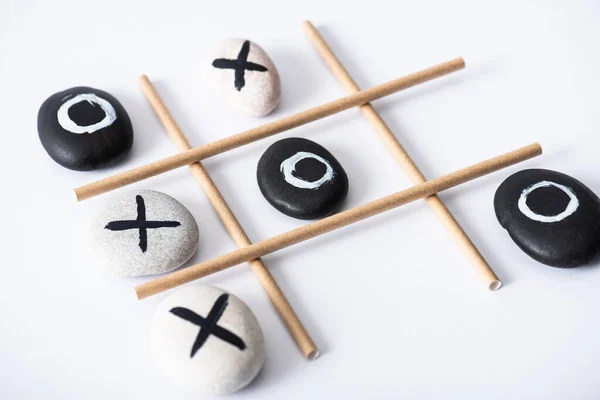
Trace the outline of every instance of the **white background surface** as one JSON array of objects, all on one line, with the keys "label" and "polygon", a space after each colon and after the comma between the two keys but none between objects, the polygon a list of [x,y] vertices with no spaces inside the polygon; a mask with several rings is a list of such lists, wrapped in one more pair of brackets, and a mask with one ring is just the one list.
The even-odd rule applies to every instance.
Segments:
[{"label": "white background surface", "polygon": [[[2,266],[0,304],[0,399],[198,399],[168,382],[153,362],[147,341],[151,317],[164,294],[136,303],[131,287],[148,279],[119,279],[101,275],[86,254],[85,231],[91,217],[110,195],[76,204],[73,187],[173,154],[175,150],[136,85],[138,74],[148,74],[194,146],[200,145],[345,95],[299,29],[302,19],[312,19],[362,88],[368,87],[462,55],[468,69],[374,103],[426,175],[432,178],[538,140],[546,150],[544,156],[444,193],[442,197],[506,285],[499,292],[488,292],[426,205],[419,202],[264,258],[320,348],[322,357],[311,363],[301,357],[250,271],[243,265],[203,280],[237,294],[255,311],[266,337],[267,362],[254,384],[233,396],[240,399],[377,398],[444,399],[597,399],[600,395],[600,326],[598,319],[600,268],[561,270],[537,264],[522,253],[495,220],[492,204],[494,190],[507,175],[527,167],[545,167],[569,173],[600,193],[598,172],[600,67],[600,5],[597,1],[529,2],[430,1],[302,2],[57,1],[43,2],[0,0],[0,86],[2,213]],[[205,164],[254,242],[304,224],[278,213],[262,198],[255,181],[255,164],[267,146],[282,137],[299,136],[315,140],[330,150],[346,168],[351,184],[346,209],[411,185],[356,109],[207,160]],[[61,168],[48,157],[37,139],[36,117],[39,106],[50,94],[80,84],[109,91],[123,103],[132,118],[136,135],[133,152],[125,162],[109,170],[83,174]],[[210,97],[199,82],[200,51],[224,37],[249,37],[270,53],[282,76],[283,96],[279,109],[263,119],[241,118]],[[188,170],[181,169],[135,185],[166,192],[185,204],[199,221],[201,241],[194,263],[235,249]]]}]

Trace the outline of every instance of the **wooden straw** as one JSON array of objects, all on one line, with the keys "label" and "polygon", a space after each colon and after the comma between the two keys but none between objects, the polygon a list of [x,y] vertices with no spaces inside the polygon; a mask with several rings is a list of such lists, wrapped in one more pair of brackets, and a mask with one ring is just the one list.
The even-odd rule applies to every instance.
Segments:
[{"label": "wooden straw", "polygon": [[268,239],[173,273],[150,281],[135,288],[138,299],[142,299],[176,287],[211,274],[307,240],[393,209],[402,205],[434,194],[438,192],[458,185],[541,154],[542,150],[538,142],[530,145],[479,163],[433,180],[414,186],[410,188],[295,229]]},{"label": "wooden straw", "polygon": [[114,175],[96,182],[76,188],[75,192],[78,202],[101,194],[201,160],[285,131],[369,102],[399,91],[464,68],[464,61],[461,57],[406,76],[339,99],[284,118],[211,143],[204,146],[194,148],[140,167]]},{"label": "wooden straw", "polygon": [[[274,278],[261,259],[255,259],[248,262],[251,268],[292,337],[305,357],[310,360],[317,359],[319,351],[308,333]],[[191,171],[198,183],[204,191],[211,204],[231,237],[239,248],[252,245],[248,237],[217,187],[201,163],[196,162],[189,165]],[[169,136],[175,144],[179,151],[186,151],[192,148],[189,142],[146,75],[139,77],[139,83],[142,90]]]},{"label": "wooden straw", "polygon": [[[476,271],[490,290],[497,290],[503,285],[465,232],[446,206],[436,194],[425,198],[425,202],[432,208],[435,214],[445,227]],[[414,184],[424,183],[426,179],[387,125],[370,103],[359,106],[361,112]],[[355,93],[360,91],[359,87],[325,41],[320,33],[309,21],[304,21],[302,27],[312,44],[332,72],[348,93]]]}]

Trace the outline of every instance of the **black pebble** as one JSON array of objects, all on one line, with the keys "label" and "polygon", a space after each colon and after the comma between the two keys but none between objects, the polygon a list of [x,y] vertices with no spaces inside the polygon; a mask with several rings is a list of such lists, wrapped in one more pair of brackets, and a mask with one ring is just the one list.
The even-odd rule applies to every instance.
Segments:
[{"label": "black pebble", "polygon": [[[537,261],[554,267],[571,268],[588,264],[596,259],[600,251],[600,199],[581,182],[567,175],[555,171],[540,169],[528,169],[514,174],[505,180],[497,189],[494,199],[495,212],[499,222],[506,229],[513,240],[522,250]],[[562,185],[576,197],[578,202],[577,208],[569,195],[560,187],[543,185],[531,191],[526,198],[522,211],[519,207],[519,199],[526,189],[544,181]],[[561,220],[553,222],[538,221],[560,215]],[[531,218],[524,213],[533,213]],[[567,208],[571,202],[571,209]]]},{"label": "black pebble", "polygon": [[[270,204],[282,213],[294,218],[306,220],[322,218],[335,213],[341,206],[348,192],[348,178],[343,168],[331,153],[317,143],[301,138],[288,138],[276,142],[267,149],[258,162],[257,177],[259,187],[263,195]],[[300,152],[311,153],[324,159],[329,163],[330,169],[322,162],[314,158],[305,158],[295,163],[295,168],[291,168],[292,162],[285,163],[289,168],[283,168],[282,163]],[[318,188],[307,188],[298,186],[310,186],[311,182],[315,182],[326,177],[328,171],[333,173],[331,179],[324,181]],[[296,183],[296,187],[284,179],[284,171],[288,171],[288,179]]]},{"label": "black pebble", "polygon": [[[69,169],[83,171],[99,169],[115,163],[122,159],[131,149],[133,142],[133,131],[130,119],[122,105],[111,95],[103,91],[87,87],[74,87],[50,96],[42,105],[38,114],[38,132],[41,143],[49,155],[59,164]],[[108,102],[110,106],[92,101],[88,101],[84,98],[70,106],[66,105],[61,110],[62,120],[58,115],[62,105],[79,95],[90,94]],[[103,109],[102,104],[108,109],[108,113]]]}]

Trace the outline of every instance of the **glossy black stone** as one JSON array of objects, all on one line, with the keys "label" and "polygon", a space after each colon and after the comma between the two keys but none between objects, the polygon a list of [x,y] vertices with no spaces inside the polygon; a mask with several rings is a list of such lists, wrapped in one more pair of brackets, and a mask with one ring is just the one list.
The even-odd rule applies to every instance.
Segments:
[{"label": "glossy black stone", "polygon": [[348,178],[345,171],[332,154],[320,145],[307,139],[297,138],[288,138],[276,142],[267,149],[258,162],[257,173],[257,179],[259,187],[266,200],[278,210],[291,217],[306,220],[322,218],[335,213],[341,206],[348,192]]},{"label": "glossy black stone", "polygon": [[113,164],[121,160],[131,149],[133,142],[133,131],[130,119],[126,111],[119,101],[109,94],[103,91],[87,87],[74,87],[52,95],[43,103],[38,113],[38,135],[43,146],[52,159],[62,166],[74,170],[85,171],[99,169]]},{"label": "glossy black stone", "polygon": [[600,253],[600,198],[579,181],[565,174],[545,169],[530,169],[515,173],[505,180],[497,189],[494,199],[495,212],[499,222],[506,229],[513,240],[525,253],[541,263],[560,268],[572,268],[588,264],[596,260]]}]

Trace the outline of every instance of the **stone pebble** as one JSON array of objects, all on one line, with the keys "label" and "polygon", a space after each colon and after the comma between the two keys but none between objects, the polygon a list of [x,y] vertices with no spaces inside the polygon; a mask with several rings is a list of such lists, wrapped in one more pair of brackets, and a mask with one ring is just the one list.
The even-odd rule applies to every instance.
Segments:
[{"label": "stone pebble", "polygon": [[257,43],[244,39],[228,39],[220,42],[202,57],[202,79],[213,95],[220,99],[232,109],[248,116],[264,116],[273,111],[279,103],[281,94],[281,86],[279,74],[270,57]]},{"label": "stone pebble", "polygon": [[582,266],[597,260],[600,250],[600,200],[596,194],[581,182],[567,174],[545,169],[528,169],[516,173],[507,178],[497,189],[494,199],[494,209],[499,222],[508,232],[513,241],[528,255],[541,263],[556,267],[567,268]]},{"label": "stone pebble", "polygon": [[115,196],[101,209],[93,220],[91,226],[90,244],[93,260],[102,270],[118,276],[139,276],[159,274],[171,271],[181,266],[191,258],[197,250],[199,239],[198,225],[189,210],[173,197],[160,192],[149,190],[136,190],[122,193]]},{"label": "stone pebble", "polygon": [[115,164],[124,158],[132,148],[133,140],[133,130],[131,121],[125,109],[115,97],[104,91],[88,87],[74,87],[54,94],[44,101],[38,112],[37,126],[39,138],[45,150],[52,159],[63,167],[74,170],[85,171],[100,169]]},{"label": "stone pebble", "polygon": [[225,395],[239,390],[247,385],[257,376],[263,365],[265,357],[265,346],[262,331],[256,318],[248,306],[235,296],[219,288],[202,285],[190,285],[176,291],[165,299],[158,307],[152,323],[150,343],[152,351],[160,367],[170,380],[191,390],[200,392],[205,395]]},{"label": "stone pebble", "polygon": [[286,138],[275,143],[268,148],[261,157],[257,166],[257,180],[260,191],[268,202],[275,208],[284,214],[298,219],[307,220],[323,218],[337,212],[341,207],[348,193],[349,184],[347,175],[338,160],[327,150],[316,142],[301,138]]}]

